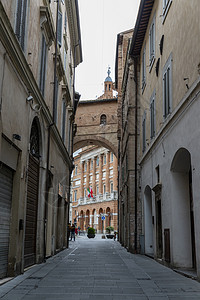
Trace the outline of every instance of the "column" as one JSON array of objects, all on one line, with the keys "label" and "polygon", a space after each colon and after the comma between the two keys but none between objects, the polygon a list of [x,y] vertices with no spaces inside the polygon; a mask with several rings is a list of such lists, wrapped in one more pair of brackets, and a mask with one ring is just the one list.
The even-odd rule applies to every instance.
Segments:
[{"label": "column", "polygon": [[99,194],[101,195],[103,194],[103,190],[102,177],[102,173],[103,159],[103,154],[100,154],[99,161]]},{"label": "column", "polygon": [[110,182],[109,178],[110,172],[109,168],[110,166],[110,152],[107,152],[106,155],[106,182],[105,180],[106,188],[106,193],[110,193]]},{"label": "column", "polygon": [[92,187],[93,193],[96,197],[96,156],[93,160],[93,172]]}]

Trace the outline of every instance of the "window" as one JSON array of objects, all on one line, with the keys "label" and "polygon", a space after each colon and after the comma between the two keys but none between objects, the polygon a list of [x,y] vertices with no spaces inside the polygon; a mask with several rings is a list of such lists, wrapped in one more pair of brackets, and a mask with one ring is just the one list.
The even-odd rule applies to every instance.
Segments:
[{"label": "window", "polygon": [[90,168],[93,169],[93,160],[91,160]]},{"label": "window", "polygon": [[106,125],[106,115],[104,114],[102,114],[100,118],[100,125]]},{"label": "window", "polygon": [[99,186],[97,184],[96,189],[96,194],[99,195]]},{"label": "window", "polygon": [[146,113],[145,111],[143,115],[142,126],[142,151],[145,152],[146,148]]},{"label": "window", "polygon": [[155,60],[155,14],[154,16],[150,27],[149,34],[149,52],[150,66],[150,70],[148,71],[151,71],[153,64]]},{"label": "window", "polygon": [[103,172],[103,178],[107,177],[106,176],[106,172]]},{"label": "window", "polygon": [[47,47],[44,35],[42,33],[42,44],[41,53],[40,70],[40,76],[39,87],[42,94],[44,96],[45,85],[46,71],[46,67],[47,51]]},{"label": "window", "polygon": [[142,57],[142,90],[143,92],[146,85],[146,45],[145,45],[143,50]]},{"label": "window", "polygon": [[165,19],[171,5],[172,1],[173,0],[163,0],[163,24],[165,20]]},{"label": "window", "polygon": [[96,165],[99,166],[99,157],[97,157],[96,161]]},{"label": "window", "polygon": [[165,119],[171,112],[172,108],[172,56],[171,54],[167,61],[163,70],[163,115]]},{"label": "window", "polygon": [[58,14],[58,25],[57,29],[58,33],[57,32],[58,36],[58,44],[61,48],[62,44],[62,13],[59,9]]},{"label": "window", "polygon": [[16,35],[23,50],[24,50],[25,42],[25,36],[26,24],[27,6],[27,0],[18,0],[17,3],[16,21],[15,32]]},{"label": "window", "polygon": [[85,161],[84,168],[84,172],[88,171],[87,170],[87,163]]},{"label": "window", "polygon": [[62,106],[62,121],[61,128],[62,138],[65,143],[65,137],[66,121],[66,104],[64,100],[63,99]]},{"label": "window", "polygon": [[111,151],[110,158],[110,162],[113,162],[113,153]]},{"label": "window", "polygon": [[65,12],[64,26],[65,34],[67,31],[67,13]]},{"label": "window", "polygon": [[76,164],[75,169],[75,175],[77,175],[77,170],[78,168]]},{"label": "window", "polygon": [[74,202],[78,201],[77,200],[77,190],[75,190],[74,193]]},{"label": "window", "polygon": [[104,166],[106,163],[106,156],[105,154],[103,160],[104,158]]},{"label": "window", "polygon": [[113,182],[111,182],[110,187],[110,192],[113,193]]},{"label": "window", "polygon": [[86,189],[84,189],[84,198],[86,198]]},{"label": "window", "polygon": [[58,79],[56,76],[55,87],[55,91],[56,89],[55,94],[55,101],[53,109],[53,119],[56,125],[57,123],[57,114],[58,98],[58,90],[59,84]]},{"label": "window", "polygon": [[111,89],[111,84],[109,84],[109,92]]},{"label": "window", "polygon": [[151,140],[155,135],[155,89],[151,97],[150,102],[150,134]]},{"label": "window", "polygon": [[104,183],[103,188],[103,192],[105,195],[106,191],[106,185]]}]

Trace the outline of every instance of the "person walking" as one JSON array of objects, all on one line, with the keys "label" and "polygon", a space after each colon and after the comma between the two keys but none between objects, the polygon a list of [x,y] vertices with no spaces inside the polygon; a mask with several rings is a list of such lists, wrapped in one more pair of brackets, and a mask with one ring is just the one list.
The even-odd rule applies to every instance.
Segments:
[{"label": "person walking", "polygon": [[71,229],[71,242],[73,238],[75,242],[75,226],[76,225],[72,224]]}]

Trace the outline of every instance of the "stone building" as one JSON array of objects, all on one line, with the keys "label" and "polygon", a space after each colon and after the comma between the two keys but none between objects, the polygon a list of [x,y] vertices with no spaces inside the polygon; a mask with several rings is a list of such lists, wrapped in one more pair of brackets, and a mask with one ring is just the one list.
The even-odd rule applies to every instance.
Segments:
[{"label": "stone building", "polygon": [[[106,226],[112,226],[117,231],[118,208],[117,193],[117,159],[113,153],[102,147],[94,146],[87,146],[74,153],[74,160],[75,168],[73,172],[72,183],[72,223],[76,223],[81,229],[81,231],[86,231],[89,225],[90,226],[94,227],[98,233],[105,232]],[[101,219],[105,216],[105,220]]]},{"label": "stone building", "polygon": [[[134,85],[133,70],[131,62],[127,54],[129,50],[131,38],[133,34],[133,30],[129,30],[124,32],[119,33],[117,37],[116,54],[115,79],[115,85],[118,92],[118,131],[119,151],[118,155],[119,175],[119,242],[130,251],[134,251],[135,225],[135,187],[134,183],[135,171],[135,137],[134,118],[135,114],[134,97]],[[126,84],[127,88],[124,88]]]},{"label": "stone building", "polygon": [[[200,3],[194,0],[184,2],[171,0],[165,1],[142,0],[140,6],[128,55],[131,63],[124,75],[126,77],[127,72],[133,72],[134,101],[136,112],[133,122],[136,122],[137,149],[136,162],[139,172],[133,182],[139,188],[135,201],[137,208],[141,200],[142,210],[141,233],[139,227],[137,233],[140,237],[140,245],[143,252],[174,268],[193,271],[193,276],[200,278],[200,258],[198,254],[200,250],[200,240],[198,232],[200,227],[199,174],[200,170],[199,157],[199,113],[200,107],[199,103],[200,97],[200,56],[199,41],[200,31],[198,19],[200,12]],[[129,88],[124,80],[124,87],[129,93]]]},{"label": "stone building", "polygon": [[75,93],[74,84],[75,68],[82,60],[81,40],[79,18],[78,1],[66,1],[31,0],[13,1],[1,0],[0,5],[0,143],[0,266],[0,278],[21,273],[29,266],[44,261],[46,257],[54,254],[67,246],[66,229],[68,219],[70,178],[73,167],[72,158],[73,146],[72,141],[74,116],[79,95]]}]

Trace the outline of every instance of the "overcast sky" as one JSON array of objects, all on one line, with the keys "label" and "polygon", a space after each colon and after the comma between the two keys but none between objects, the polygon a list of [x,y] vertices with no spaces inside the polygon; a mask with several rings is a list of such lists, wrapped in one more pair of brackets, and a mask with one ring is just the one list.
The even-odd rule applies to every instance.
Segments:
[{"label": "overcast sky", "polygon": [[76,91],[81,94],[81,100],[90,99],[94,99],[103,94],[104,85],[104,81],[107,76],[108,65],[111,67],[111,77],[114,83],[116,45],[117,35],[119,33],[130,29],[134,27],[139,6],[140,0],[79,0],[79,9],[81,32],[83,61],[76,69]]}]

